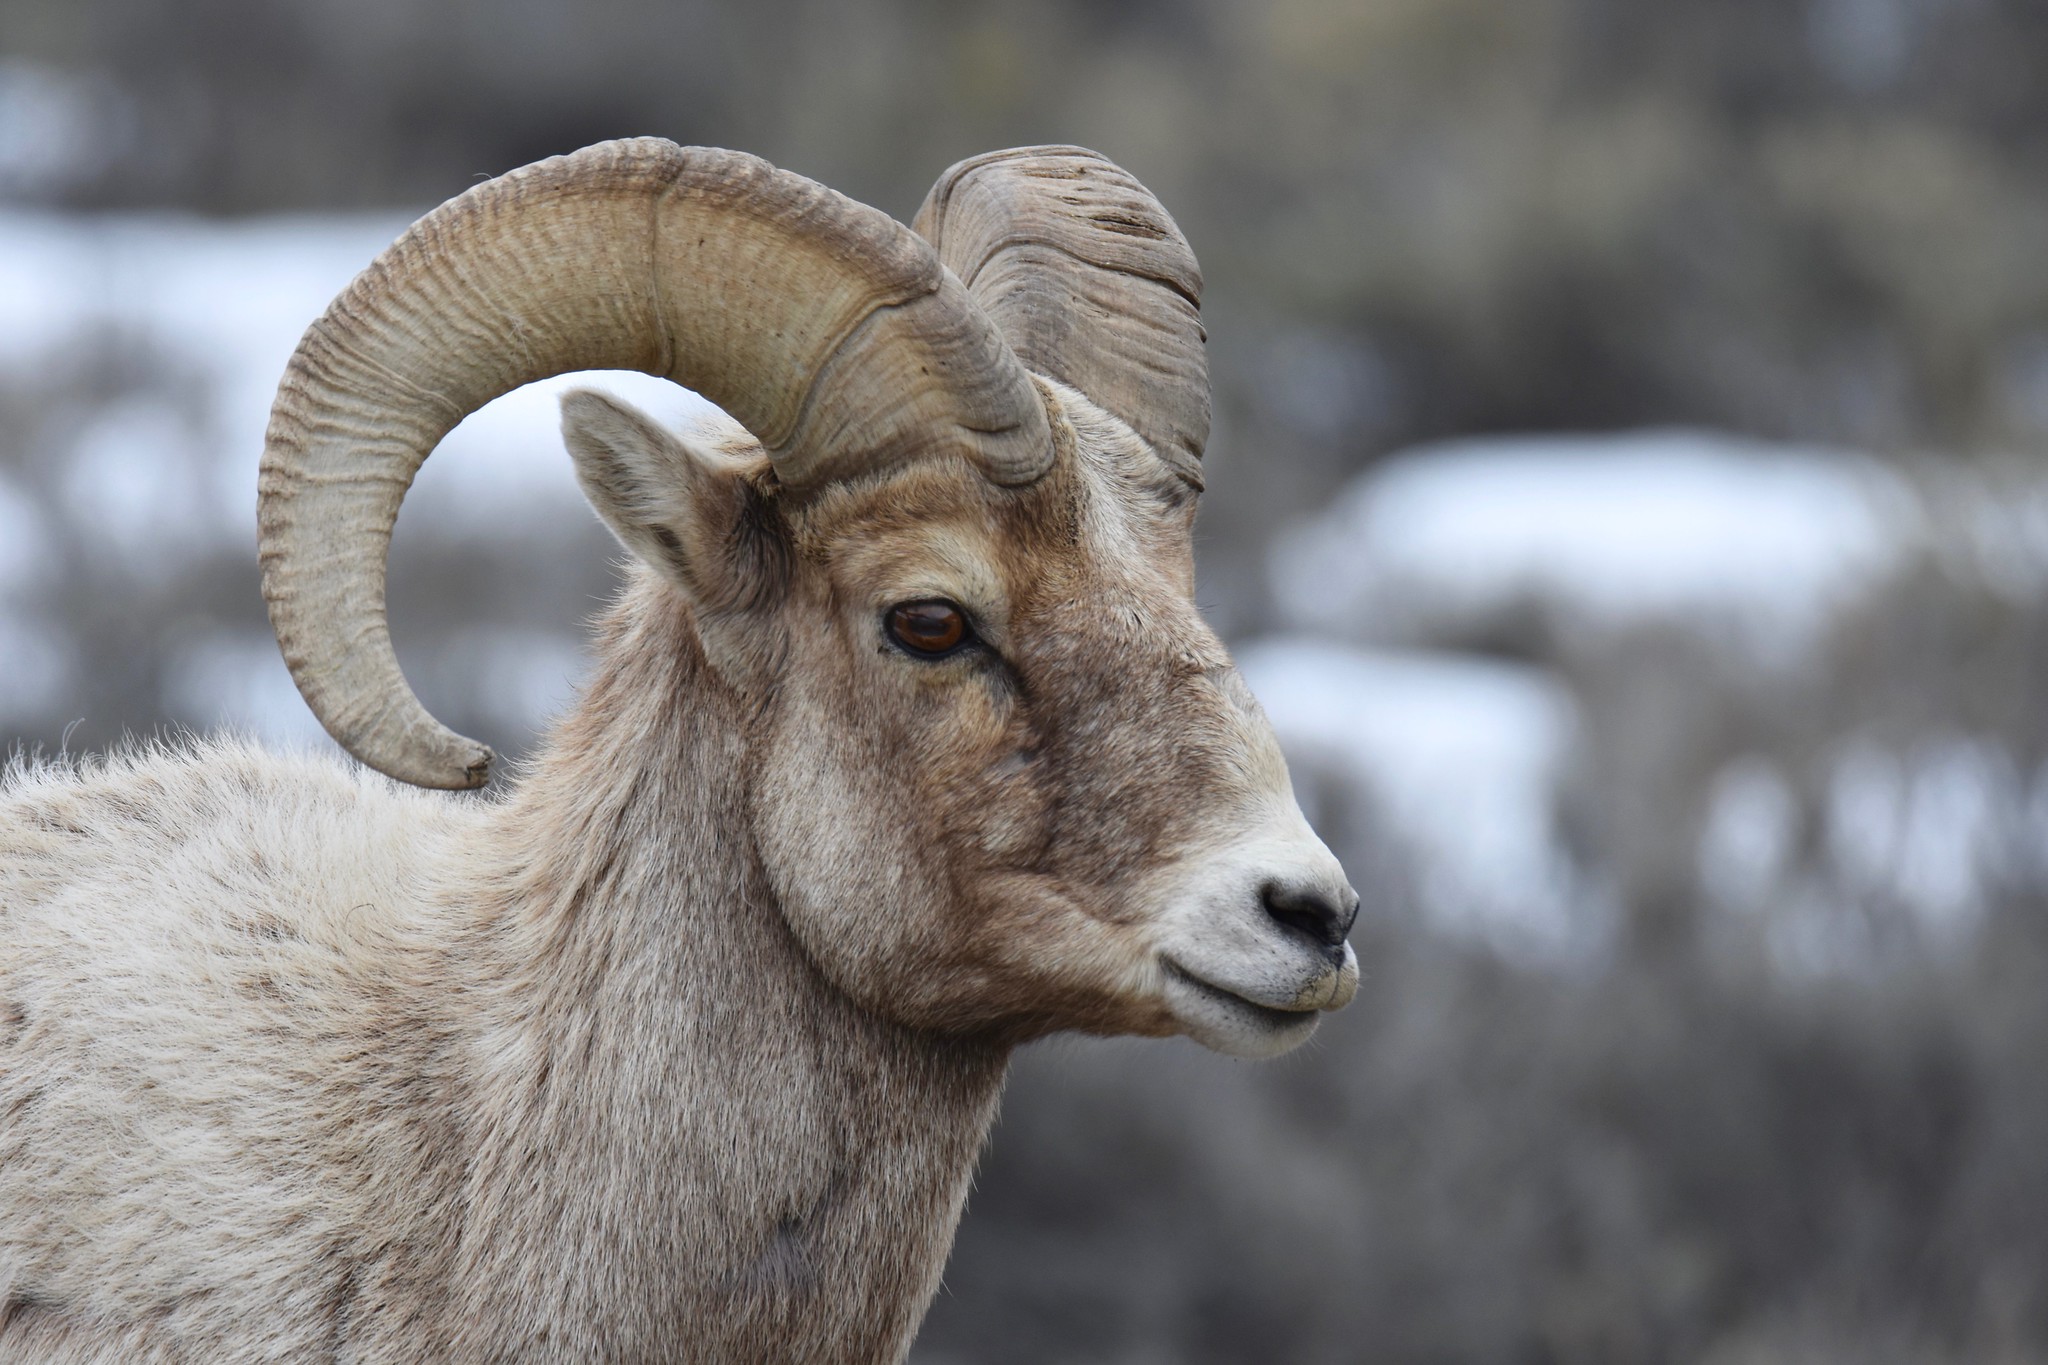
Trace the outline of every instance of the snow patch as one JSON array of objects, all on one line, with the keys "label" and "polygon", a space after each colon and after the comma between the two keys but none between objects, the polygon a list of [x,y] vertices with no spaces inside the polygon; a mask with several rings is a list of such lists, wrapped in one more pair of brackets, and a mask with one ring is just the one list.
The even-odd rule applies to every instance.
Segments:
[{"label": "snow patch", "polygon": [[1733,626],[1766,654],[1798,653],[1842,603],[1868,591],[1901,562],[1916,522],[1914,499],[1895,477],[1868,461],[1837,452],[1773,446],[1719,434],[1669,431],[1606,436],[1499,439],[1425,447],[1394,458],[1355,481],[1329,510],[1282,538],[1272,554],[1272,576],[1282,608],[1302,627],[1337,630],[1361,639],[1454,639],[1529,605],[1599,627],[1666,619]]}]

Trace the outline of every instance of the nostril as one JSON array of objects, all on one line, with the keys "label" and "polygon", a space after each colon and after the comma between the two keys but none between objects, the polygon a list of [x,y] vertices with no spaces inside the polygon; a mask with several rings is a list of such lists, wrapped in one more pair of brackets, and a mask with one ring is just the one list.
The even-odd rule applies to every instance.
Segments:
[{"label": "nostril", "polygon": [[1335,896],[1324,890],[1289,886],[1270,881],[1262,890],[1262,905],[1274,921],[1327,949],[1340,949],[1352,926],[1358,907],[1358,897],[1348,889]]}]

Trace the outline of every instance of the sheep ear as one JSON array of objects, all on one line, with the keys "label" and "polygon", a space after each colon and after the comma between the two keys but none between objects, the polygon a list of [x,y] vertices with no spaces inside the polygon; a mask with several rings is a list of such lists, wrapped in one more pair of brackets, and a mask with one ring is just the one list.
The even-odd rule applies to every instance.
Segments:
[{"label": "sheep ear", "polygon": [[595,390],[575,389],[562,395],[562,431],[582,488],[597,513],[628,551],[675,582],[698,604],[719,612],[759,605],[780,582],[772,516],[766,515],[745,460],[694,443],[669,431],[633,407]]}]

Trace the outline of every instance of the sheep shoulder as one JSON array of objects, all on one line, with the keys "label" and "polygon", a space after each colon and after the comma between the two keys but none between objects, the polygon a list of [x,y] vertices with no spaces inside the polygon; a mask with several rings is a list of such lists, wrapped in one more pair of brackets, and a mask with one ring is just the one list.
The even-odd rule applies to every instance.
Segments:
[{"label": "sheep shoulder", "polygon": [[434,916],[451,913],[426,888],[483,815],[483,803],[439,800],[320,757],[271,755],[235,742],[193,742],[84,762],[13,763],[0,784],[0,1210],[0,1361],[20,1346],[39,1358],[62,1358],[58,1344],[101,1322],[194,1344],[261,1317],[311,1351],[340,1336],[349,1304],[368,1291],[387,1303],[438,1273],[461,1171],[460,1097],[428,986],[436,970]]}]

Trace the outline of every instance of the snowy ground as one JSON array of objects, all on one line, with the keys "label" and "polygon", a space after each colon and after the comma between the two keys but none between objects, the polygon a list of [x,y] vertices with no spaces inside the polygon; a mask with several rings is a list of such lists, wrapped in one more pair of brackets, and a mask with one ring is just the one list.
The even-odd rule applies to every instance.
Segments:
[{"label": "snowy ground", "polygon": [[1778,446],[1712,433],[1671,429],[1615,435],[1498,439],[1433,446],[1398,455],[1352,485],[1334,507],[1273,548],[1273,576],[1279,599],[1301,627],[1373,639],[1444,630],[1531,605],[1606,625],[1675,618],[1726,621],[1761,655],[1795,656],[1848,598],[1869,590],[1897,565],[1921,529],[1915,500],[1897,477],[1870,461],[1841,452]]}]

